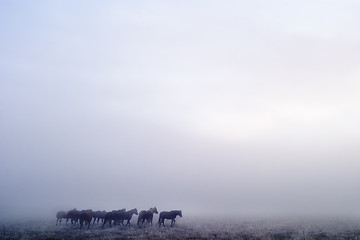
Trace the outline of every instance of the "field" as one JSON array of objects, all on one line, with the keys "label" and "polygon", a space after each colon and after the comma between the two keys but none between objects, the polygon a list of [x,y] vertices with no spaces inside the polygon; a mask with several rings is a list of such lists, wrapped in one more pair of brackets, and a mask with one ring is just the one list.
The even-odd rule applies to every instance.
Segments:
[{"label": "field", "polygon": [[102,228],[101,225],[91,225],[89,229],[78,230],[78,225],[66,224],[59,226],[55,226],[55,220],[51,221],[1,222],[0,239],[35,239],[39,240],[46,239],[90,239],[94,240],[101,239],[107,240],[124,239],[232,239],[242,239],[246,240],[255,239],[276,239],[280,240],[293,239],[312,239],[316,240],[325,239],[351,239],[356,240],[360,239],[360,221],[352,220],[323,220],[276,219],[238,220],[240,219],[214,220],[198,219],[194,218],[190,219],[179,218],[174,228],[166,227],[159,228],[156,224],[142,228],[138,228],[135,224],[135,219],[132,220],[133,225],[129,227],[115,226]]}]

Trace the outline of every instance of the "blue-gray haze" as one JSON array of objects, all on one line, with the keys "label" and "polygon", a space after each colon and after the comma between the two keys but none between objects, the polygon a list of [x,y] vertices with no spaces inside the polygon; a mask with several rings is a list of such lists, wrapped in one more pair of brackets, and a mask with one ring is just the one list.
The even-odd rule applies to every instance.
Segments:
[{"label": "blue-gray haze", "polygon": [[231,215],[235,216],[256,215],[360,215],[360,170],[360,138],[360,3],[353,0],[249,1],[26,1],[0,1],[0,218],[53,216],[57,210],[74,208],[107,210],[136,207],[140,210],[156,206],[159,210],[182,209],[185,216]]}]

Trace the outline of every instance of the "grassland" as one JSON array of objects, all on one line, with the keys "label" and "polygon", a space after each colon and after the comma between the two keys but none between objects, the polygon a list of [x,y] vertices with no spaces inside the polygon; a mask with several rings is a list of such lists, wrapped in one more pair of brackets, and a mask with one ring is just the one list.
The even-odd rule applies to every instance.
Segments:
[{"label": "grassland", "polygon": [[324,220],[314,219],[310,220],[288,219],[258,219],[254,220],[242,219],[213,220],[201,219],[178,219],[175,228],[166,227],[150,226],[139,228],[134,224],[130,227],[117,226],[101,228],[101,225],[91,225],[89,229],[79,229],[78,225],[64,224],[60,226],[56,226],[54,221],[1,221],[0,239],[34,239],[41,240],[46,239],[50,240],[71,239],[111,240],[120,239],[189,239],[242,239],[246,240],[259,239],[273,239],[280,240],[293,239],[310,240],[333,239],[360,240],[360,221],[352,220]]}]

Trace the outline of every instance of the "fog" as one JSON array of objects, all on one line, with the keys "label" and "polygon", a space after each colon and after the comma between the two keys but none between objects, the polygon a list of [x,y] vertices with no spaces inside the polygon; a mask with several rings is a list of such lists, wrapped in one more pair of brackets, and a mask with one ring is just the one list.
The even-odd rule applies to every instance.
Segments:
[{"label": "fog", "polygon": [[136,207],[140,210],[155,206],[160,210],[182,209],[184,216],[241,216],[304,215],[359,216],[360,123],[360,31],[359,2],[350,0],[258,1],[60,1],[0,1],[0,218],[26,218],[55,217],[56,210],[81,209],[107,210]]}]

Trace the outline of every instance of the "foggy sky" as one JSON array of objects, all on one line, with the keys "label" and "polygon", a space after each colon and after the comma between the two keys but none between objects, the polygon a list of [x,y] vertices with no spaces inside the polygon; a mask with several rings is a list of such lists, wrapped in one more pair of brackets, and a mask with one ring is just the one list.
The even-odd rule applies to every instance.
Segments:
[{"label": "foggy sky", "polygon": [[185,215],[232,215],[311,214],[360,215],[359,169],[360,107],[360,4],[356,1],[325,0],[285,1],[252,1],[65,1],[0,1],[0,219],[12,216],[53,216],[57,210],[70,208],[104,210],[136,207],[140,210],[155,206],[160,210],[182,209]]}]

